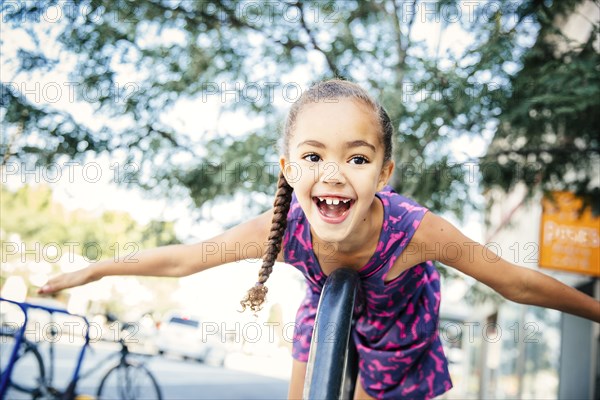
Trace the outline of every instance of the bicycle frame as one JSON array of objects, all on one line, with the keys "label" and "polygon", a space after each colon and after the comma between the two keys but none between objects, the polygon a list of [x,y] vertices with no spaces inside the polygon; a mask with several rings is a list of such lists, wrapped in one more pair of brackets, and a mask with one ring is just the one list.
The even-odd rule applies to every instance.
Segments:
[{"label": "bicycle frame", "polygon": [[[78,377],[78,381],[86,378],[94,373],[98,371],[98,368],[106,364],[113,359],[117,359],[119,363],[123,363],[126,357],[123,353],[123,348],[118,352],[110,353],[103,358],[99,361],[95,363],[92,367],[86,368],[86,370],[81,373]],[[116,342],[119,343],[121,342]]]},{"label": "bicycle frame", "polygon": [[66,310],[62,309],[32,304],[24,302],[18,302],[0,297],[0,301],[4,301],[16,305],[23,311],[24,317],[24,321],[22,326],[15,335],[15,343],[10,356],[7,367],[3,374],[0,383],[0,400],[3,400],[11,378],[12,370],[17,359],[17,354],[22,343],[27,326],[28,318],[28,311],[31,309],[39,309],[47,312],[51,314],[59,313],[69,315],[75,315],[83,320],[87,327],[84,338],[85,342],[78,355],[77,362],[71,379],[67,389],[64,394],[66,398],[73,397],[75,387],[80,376],[80,373],[86,351],[89,345],[90,338],[89,335],[89,323],[86,317],[70,313]]},{"label": "bicycle frame", "polygon": [[357,289],[359,280],[357,271],[346,268],[335,270],[327,279],[319,301],[306,372],[303,399],[325,399],[352,398],[357,373],[356,352],[354,345],[350,339],[352,326],[352,320]]}]

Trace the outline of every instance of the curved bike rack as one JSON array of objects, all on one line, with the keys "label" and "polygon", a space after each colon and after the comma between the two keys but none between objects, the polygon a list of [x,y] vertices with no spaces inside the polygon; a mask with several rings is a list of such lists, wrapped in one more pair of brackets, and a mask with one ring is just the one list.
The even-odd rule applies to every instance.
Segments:
[{"label": "curved bike rack", "polygon": [[0,399],[4,399],[8,386],[13,367],[16,360],[19,349],[19,347],[24,336],[28,319],[27,310],[25,306],[20,303],[6,299],[0,298],[0,301],[5,301],[13,304],[19,307],[23,313],[24,318],[23,325],[15,333],[15,343],[12,348],[7,367],[0,375]]},{"label": "curved bike rack", "polygon": [[311,344],[303,394],[303,399],[343,399],[352,398],[358,367],[357,363],[356,350],[350,336],[353,323],[353,314],[359,278],[357,271],[343,267],[331,273],[324,286],[319,302]]},{"label": "curved bike rack", "polygon": [[85,316],[70,313],[64,309],[44,306],[23,302],[19,302],[0,297],[0,302],[7,302],[18,306],[22,311],[24,315],[24,320],[23,324],[15,334],[15,343],[12,349],[6,370],[1,372],[0,387],[0,400],[4,399],[9,383],[12,370],[17,359],[17,354],[24,337],[27,326],[29,309],[38,309],[46,311],[51,315],[57,313],[69,315],[74,315],[82,319],[87,327],[84,332],[84,337],[85,343],[79,352],[76,366],[73,372],[73,377],[65,393],[64,397],[68,399],[74,398],[74,386],[72,382],[79,374],[87,347],[90,341],[89,322]]}]

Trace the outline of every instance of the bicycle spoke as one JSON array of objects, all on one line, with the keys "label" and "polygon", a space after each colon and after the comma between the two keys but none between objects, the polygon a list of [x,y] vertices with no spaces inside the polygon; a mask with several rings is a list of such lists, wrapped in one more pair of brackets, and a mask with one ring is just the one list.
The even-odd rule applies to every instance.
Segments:
[{"label": "bicycle spoke", "polygon": [[160,399],[160,395],[159,390],[155,381],[147,369],[141,365],[127,364],[116,367],[109,371],[102,381],[98,393],[99,399],[105,400],[120,399],[125,400],[148,399]]}]

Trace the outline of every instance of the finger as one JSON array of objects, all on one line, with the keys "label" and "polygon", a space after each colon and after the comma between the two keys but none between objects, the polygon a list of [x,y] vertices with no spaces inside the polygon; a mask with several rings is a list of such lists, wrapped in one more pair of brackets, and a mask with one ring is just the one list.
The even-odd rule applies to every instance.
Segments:
[{"label": "finger", "polygon": [[38,290],[38,294],[46,294],[51,293],[55,290],[54,289],[50,284],[45,284],[39,289]]},{"label": "finger", "polygon": [[45,283],[38,291],[39,294],[48,294],[53,293],[59,290],[61,290],[61,285],[57,282],[56,278],[53,278]]}]

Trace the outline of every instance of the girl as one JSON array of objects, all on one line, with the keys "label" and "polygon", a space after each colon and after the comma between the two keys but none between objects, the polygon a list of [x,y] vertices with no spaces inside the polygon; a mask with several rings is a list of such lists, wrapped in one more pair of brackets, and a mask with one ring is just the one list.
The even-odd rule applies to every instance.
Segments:
[{"label": "girl", "polygon": [[[359,376],[354,398],[431,398],[448,390],[452,387],[440,340],[436,332],[440,299],[439,276],[431,261],[436,260],[460,270],[489,286],[508,299],[516,302],[553,308],[600,322],[600,303],[574,289],[538,272],[516,266],[497,257],[483,246],[475,244],[444,219],[435,215],[411,200],[393,192],[387,184],[393,171],[392,144],[393,127],[385,110],[357,85],[339,80],[331,80],[315,85],[292,106],[285,127],[278,188],[273,209],[214,238],[209,242],[228,248],[237,243],[236,249],[255,248],[252,238],[267,237],[258,282],[248,292],[241,305],[259,311],[267,292],[265,284],[276,260],[294,265],[305,275],[308,286],[307,295],[296,315],[301,338],[294,343],[293,354],[294,358],[289,397],[301,399],[309,348],[319,295],[327,276],[338,267],[349,267],[357,270],[361,279],[360,298],[353,338],[359,354]],[[109,261],[99,262],[85,269],[51,279],[39,292],[48,293],[94,281],[109,275],[144,275],[181,277],[225,263],[261,254],[202,254],[203,243],[162,247],[141,253],[136,264]],[[455,248],[457,253],[439,252],[443,248]]]}]

